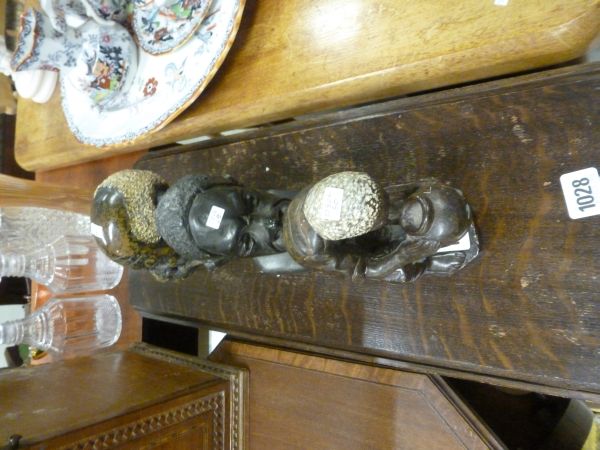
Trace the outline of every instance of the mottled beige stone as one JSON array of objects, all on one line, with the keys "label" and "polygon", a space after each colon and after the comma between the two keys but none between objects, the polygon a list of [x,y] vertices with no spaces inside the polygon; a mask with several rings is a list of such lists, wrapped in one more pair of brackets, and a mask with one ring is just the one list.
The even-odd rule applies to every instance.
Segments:
[{"label": "mottled beige stone", "polygon": [[387,205],[386,194],[374,180],[366,173],[348,171],[331,175],[316,183],[307,194],[303,209],[306,219],[319,235],[326,239],[337,240],[355,237],[366,233],[380,226],[387,213]]},{"label": "mottled beige stone", "polygon": [[158,242],[161,238],[158,232],[154,216],[155,207],[153,195],[157,185],[167,185],[166,181],[154,172],[139,170],[123,170],[112,175],[105,179],[97,188],[106,187],[116,189],[123,195],[126,208],[128,213],[131,230],[134,237],[140,241],[149,244]]}]

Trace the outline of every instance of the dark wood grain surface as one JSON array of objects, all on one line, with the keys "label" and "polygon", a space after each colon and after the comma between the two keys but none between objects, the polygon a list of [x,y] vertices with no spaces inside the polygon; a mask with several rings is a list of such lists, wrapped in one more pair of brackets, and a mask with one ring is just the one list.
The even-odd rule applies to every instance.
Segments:
[{"label": "dark wood grain surface", "polygon": [[131,272],[130,281],[131,303],[144,313],[210,325],[220,329],[384,357],[477,374],[590,393],[600,393],[600,304],[597,297],[600,290],[600,216],[571,221],[568,217],[559,180],[562,174],[600,164],[600,65],[573,66],[562,70],[416,97],[317,118],[273,129],[270,136],[251,136],[210,148],[187,147],[151,154],[137,166],[157,171],[171,181],[189,173],[231,174],[243,183],[260,188],[297,189],[334,172],[351,169],[366,171],[385,184],[433,176],[461,188],[473,207],[483,250],[477,261],[452,278],[424,278],[411,285],[396,285],[366,280],[355,282],[320,272],[277,276],[258,274],[250,261],[234,263],[211,273],[199,272],[183,282],[170,284],[155,283],[147,273]]}]

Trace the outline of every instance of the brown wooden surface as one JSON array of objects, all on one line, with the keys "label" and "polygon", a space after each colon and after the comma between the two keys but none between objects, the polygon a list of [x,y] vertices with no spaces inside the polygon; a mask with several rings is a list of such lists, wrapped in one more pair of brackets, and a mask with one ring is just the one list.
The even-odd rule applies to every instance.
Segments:
[{"label": "brown wooden surface", "polygon": [[[65,192],[75,191],[84,193],[78,197],[79,212],[89,214],[89,209],[91,205],[91,199],[96,186],[106,177],[119,170],[131,168],[134,164],[145,152],[139,151],[117,157],[107,158],[103,160],[76,165],[71,167],[36,173],[36,182],[50,183],[57,187],[56,191],[64,197]],[[123,319],[121,336],[115,345],[118,348],[127,348],[133,343],[141,341],[141,317],[131,306],[129,302],[128,281],[128,271],[125,270],[121,282],[113,289],[109,293],[115,296],[119,302]],[[36,309],[49,299],[49,292],[43,287],[34,287],[32,298],[32,309]],[[39,362],[45,362],[46,358]]]},{"label": "brown wooden surface", "polygon": [[208,88],[188,110],[163,130],[126,147],[97,149],[79,144],[68,129],[62,113],[58,91],[49,103],[40,105],[21,99],[18,105],[16,152],[19,163],[31,171],[77,163],[142,148],[148,148],[182,139],[289,118],[302,114],[371,101],[387,97],[555,64],[581,56],[600,28],[600,0],[512,0],[505,6],[499,6],[494,1],[466,0],[423,0],[415,3],[398,0],[330,0],[320,1],[298,0],[248,0],[236,41],[223,66]]},{"label": "brown wooden surface", "polygon": [[251,449],[435,449],[465,449],[496,448],[500,445],[492,435],[486,432],[485,436],[462,416],[463,404],[451,402],[429,376],[342,361],[228,340],[221,343],[210,359],[223,363],[246,368],[250,372],[249,423]]},{"label": "brown wooden surface", "polygon": [[[42,448],[56,448],[81,441],[92,441],[86,448],[107,448],[137,440],[138,444],[148,444],[148,440],[159,441],[156,436],[145,438],[154,432],[163,433],[163,438],[169,435],[169,426],[176,425],[189,419],[200,419],[200,424],[190,420],[189,427],[208,422],[212,442],[212,414],[226,415],[228,382],[219,377],[186,365],[172,363],[135,351],[119,351],[36,367],[7,370],[0,373],[0,395],[2,406],[0,413],[0,442],[6,443],[12,434],[21,434],[23,446],[43,442]],[[220,392],[222,398],[220,411],[206,410],[211,413],[205,418],[198,409],[186,409],[187,404],[199,402]],[[132,448],[145,448],[140,445]]]},{"label": "brown wooden surface", "polygon": [[274,276],[258,274],[250,261],[233,263],[210,273],[200,271],[181,283],[156,283],[148,273],[130,272],[131,303],[143,312],[190,323],[201,323],[229,331],[412,362],[455,371],[510,385],[513,380],[534,384],[533,389],[565,388],[584,396],[600,393],[598,348],[600,340],[597,263],[600,257],[600,216],[574,221],[568,218],[559,179],[562,174],[599,164],[600,64],[592,64],[373,106],[348,114],[315,119],[306,130],[272,130],[273,135],[195,151],[155,152],[137,166],[153,170],[172,180],[189,173],[230,174],[243,183],[259,188],[298,189],[331,173],[347,169],[367,171],[384,184],[433,176],[459,187],[473,207],[483,250],[477,261],[452,278],[425,278],[406,286],[369,281],[352,281],[321,273]]},{"label": "brown wooden surface", "polygon": [[26,206],[62,209],[89,215],[90,209],[90,199],[93,193],[92,189],[79,188],[69,184],[65,185],[36,182],[21,178],[0,174],[0,207],[13,207]]},{"label": "brown wooden surface", "polygon": [[228,404],[225,408],[227,412],[227,419],[225,425],[224,442],[225,448],[232,450],[242,450],[247,448],[248,444],[247,422],[248,406],[248,393],[249,375],[246,369],[230,365],[222,364],[202,358],[186,355],[147,344],[141,343],[134,346],[135,351],[173,364],[191,367],[216,376],[228,381],[229,385],[227,399]]},{"label": "brown wooden surface", "polygon": [[34,175],[32,172],[25,171],[16,161],[14,151],[14,146],[16,126],[16,116],[3,115],[0,119],[0,143],[2,147],[0,159],[0,172],[3,174],[26,179],[33,179]]}]

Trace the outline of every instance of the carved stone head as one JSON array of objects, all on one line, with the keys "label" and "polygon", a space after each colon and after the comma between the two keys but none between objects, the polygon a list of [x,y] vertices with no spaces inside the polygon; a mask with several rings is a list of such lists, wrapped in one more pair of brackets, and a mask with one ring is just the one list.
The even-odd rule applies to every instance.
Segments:
[{"label": "carved stone head", "polygon": [[289,201],[265,191],[248,189],[225,179],[213,179],[203,176],[194,175],[183,178],[170,187],[160,201],[156,213],[158,230],[168,244],[184,256],[195,259],[218,258],[230,259],[237,257],[243,257],[267,255],[284,251],[281,235],[283,214]]},{"label": "carved stone head", "polygon": [[165,192],[168,186],[165,180],[151,171],[131,170],[124,170],[111,175],[99,185],[94,195],[91,214],[92,227],[98,244],[109,257],[119,263],[135,269],[148,269],[159,279],[181,278],[187,274],[188,268],[186,263],[161,237],[156,226],[154,214],[159,197]]},{"label": "carved stone head", "polygon": [[435,183],[420,188],[410,195],[403,204],[400,214],[400,224],[409,236],[438,241],[442,247],[457,242],[467,231],[472,221],[472,214],[470,208],[461,192],[454,188],[439,183]]}]

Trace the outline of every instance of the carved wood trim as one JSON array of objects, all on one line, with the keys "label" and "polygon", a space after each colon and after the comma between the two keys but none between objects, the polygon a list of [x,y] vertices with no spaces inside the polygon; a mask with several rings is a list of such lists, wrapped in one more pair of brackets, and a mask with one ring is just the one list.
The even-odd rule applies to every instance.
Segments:
[{"label": "carved wood trim", "polygon": [[242,450],[247,447],[246,438],[247,434],[246,425],[246,414],[248,377],[247,370],[213,362],[202,358],[189,356],[157,347],[142,343],[137,343],[130,350],[146,356],[157,358],[167,362],[195,368],[219,377],[228,380],[230,384],[230,411],[229,430],[227,430],[230,436],[229,448],[232,450]]},{"label": "carved wood trim", "polygon": [[77,450],[103,448],[112,448],[153,433],[159,432],[166,428],[196,417],[208,412],[212,412],[213,432],[213,445],[215,449],[224,449],[225,397],[225,393],[221,391],[202,398],[137,421],[132,421],[126,424],[67,445],[59,448],[63,450]]}]

